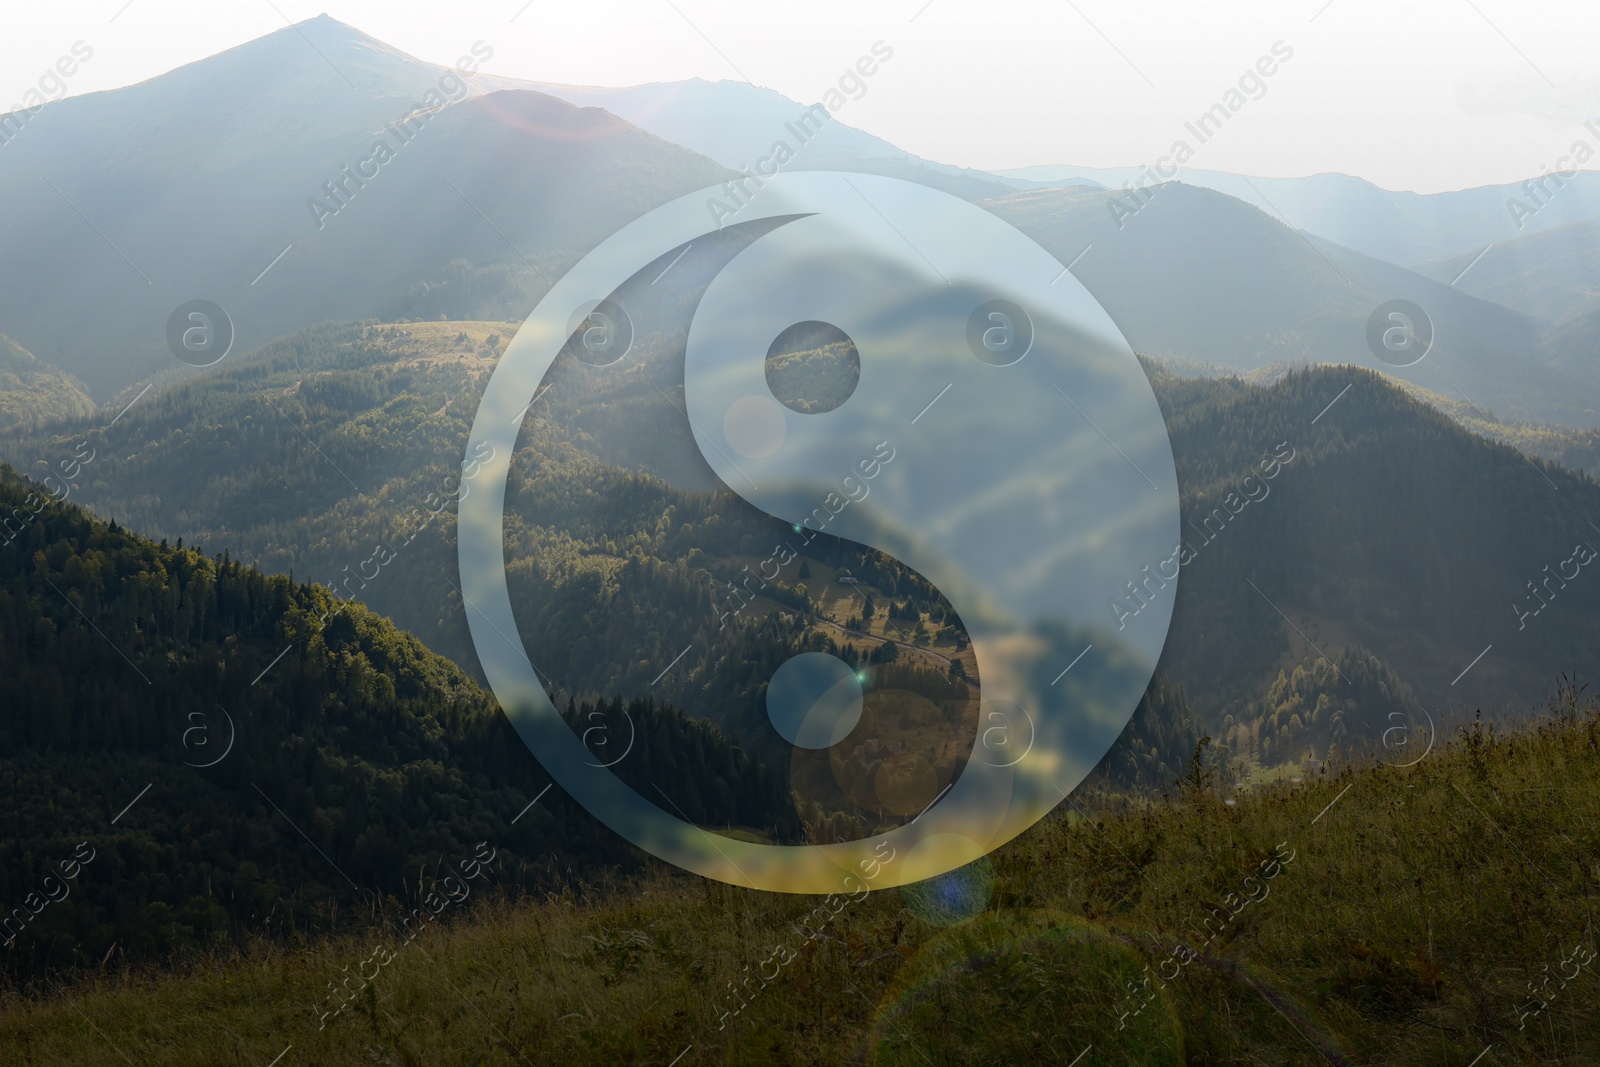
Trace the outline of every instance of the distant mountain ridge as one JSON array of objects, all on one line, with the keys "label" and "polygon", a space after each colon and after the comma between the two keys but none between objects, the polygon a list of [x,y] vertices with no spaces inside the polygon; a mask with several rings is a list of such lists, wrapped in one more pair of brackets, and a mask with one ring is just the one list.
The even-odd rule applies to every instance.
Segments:
[{"label": "distant mountain ridge", "polygon": [[[561,273],[602,239],[659,204],[760,163],[802,115],[817,125],[785,167],[860,169],[923,182],[981,202],[1071,264],[1142,352],[1251,370],[1283,361],[1369,361],[1364,322],[1380,303],[1402,296],[1429,309],[1440,335],[1437,350],[1415,367],[1392,371],[1442,395],[1458,391],[1497,416],[1589,427],[1600,417],[1593,332],[1577,312],[1590,291],[1583,272],[1537,272],[1539,298],[1517,296],[1498,283],[1500,252],[1476,264],[1447,262],[1505,189],[1417,198],[1335,175],[1288,183],[1184,172],[1227,187],[1227,194],[1176,182],[1130,196],[1094,187],[1016,190],[1029,181],[932,164],[847,124],[851,97],[873,90],[865,77],[854,94],[833,93],[836,115],[744,83],[695,81],[608,89],[521,81],[495,73],[489,45],[461,43],[476,74],[424,63],[324,15],[127,89],[70,98],[44,107],[7,151],[0,179],[1,330],[100,401],[191,370],[168,352],[167,321],[181,303],[203,298],[223,306],[241,353],[314,323],[427,318],[520,320]],[[1596,208],[1581,174],[1526,223],[1543,227]],[[1582,264],[1599,233],[1582,225],[1522,239],[1531,243],[1577,233],[1572,262]],[[1423,259],[1438,267],[1429,278],[1394,265]],[[1548,320],[1557,310],[1573,316],[1559,331]]]},{"label": "distant mountain ridge", "polygon": [[[609,114],[522,89],[482,93],[452,71],[414,59],[334,20],[321,16],[137,85],[48,104],[6,150],[0,177],[0,287],[9,297],[0,309],[0,328],[46,362],[78,376],[98,398],[180,366],[166,347],[166,321],[178,305],[197,298],[219,303],[234,321],[241,352],[313,322],[378,317],[416,284],[445,278],[454,262],[512,269],[540,288],[600,239],[657,204],[727,178],[727,169]],[[371,162],[380,141],[393,159]]]},{"label": "distant mountain ridge", "polygon": [[[655,134],[707,156],[730,168],[755,167],[777,141],[790,141],[796,158],[783,169],[861,171],[914,181],[972,200],[1000,195],[1014,185],[985,172],[931,162],[847,124],[849,96],[838,96],[836,118],[826,105],[798,102],[768,89],[733,81],[710,82],[700,79],[617,88],[566,85],[486,77],[485,83],[532,88],[578,105],[602,107]],[[808,112],[820,120],[820,131],[800,144],[787,129]],[[863,96],[871,81],[857,77]]]},{"label": "distant mountain ridge", "polygon": [[[1266,178],[1184,167],[1173,180],[1227,194],[1280,217],[1292,225],[1369,256],[1400,265],[1416,267],[1447,258],[1475,255],[1488,245],[1600,217],[1600,172],[1580,172],[1566,180],[1535,176],[1524,182],[1429,194],[1387,190],[1358,177],[1330,172],[1298,178]],[[1051,183],[1093,180],[1116,192],[1131,182],[1135,186],[1157,184],[1162,180],[1143,167],[1098,168],[1071,166],[1039,166],[999,172],[1002,178]]]},{"label": "distant mountain ridge", "polygon": [[1456,279],[1460,289],[1555,324],[1564,324],[1600,307],[1600,219],[1590,219],[1500,242],[1479,252],[1457,256],[1427,266],[1423,272],[1436,279]]},{"label": "distant mountain ridge", "polygon": [[[1222,193],[1176,182],[1153,188],[1136,214],[1118,219],[1107,208],[1116,192],[1085,188],[1031,190],[984,202],[983,206],[1038,242],[1072,270],[1114,319],[1136,351],[1156,357],[1195,360],[1246,372],[1283,361],[1360,364],[1454,397],[1458,390],[1489,411],[1517,418],[1589,427],[1600,417],[1600,366],[1551,366],[1541,347],[1542,322],[1415,273],[1289,228],[1271,214]],[[1399,297],[1417,302],[1432,317],[1437,335],[1431,353],[1411,367],[1397,367],[1378,359],[1366,340],[1367,321],[1380,305]]]}]

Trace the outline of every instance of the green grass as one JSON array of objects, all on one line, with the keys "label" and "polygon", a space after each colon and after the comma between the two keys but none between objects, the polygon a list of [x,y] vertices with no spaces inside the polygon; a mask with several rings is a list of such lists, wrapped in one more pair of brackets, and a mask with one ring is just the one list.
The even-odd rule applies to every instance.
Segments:
[{"label": "green grass", "polygon": [[[968,879],[987,906],[968,923],[941,926],[927,889],[887,890],[846,905],[813,941],[793,928],[819,901],[747,891],[659,869],[636,879],[518,903],[477,893],[391,960],[343,1012],[318,1030],[319,1003],[347,966],[353,976],[391,934],[375,933],[296,948],[267,946],[154,974],[93,973],[63,991],[6,995],[0,1020],[0,1061],[10,1064],[111,1063],[265,1065],[292,1043],[280,1064],[672,1064],[895,1064],[1072,1063],[1098,1063],[1471,1065],[1600,1063],[1600,958],[1561,986],[1561,959],[1577,944],[1595,949],[1594,909],[1600,878],[1600,713],[1572,698],[1534,726],[1502,737],[1484,729],[1460,736],[1408,769],[1373,763],[1296,785],[1282,781],[1247,791],[1231,807],[1206,794],[1079,813],[1074,803],[974,868],[994,880]],[[1548,973],[1544,1008],[1519,1027],[1519,1011]],[[1173,980],[1129,993],[1147,968]],[[1263,877],[1279,844],[1294,857]],[[1202,926],[1213,908],[1236,915]],[[750,977],[744,999],[729,989]]]}]

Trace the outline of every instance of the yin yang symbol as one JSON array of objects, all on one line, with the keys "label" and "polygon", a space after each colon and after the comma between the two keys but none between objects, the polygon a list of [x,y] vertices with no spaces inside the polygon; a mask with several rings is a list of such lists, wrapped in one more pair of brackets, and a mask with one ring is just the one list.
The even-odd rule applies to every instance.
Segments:
[{"label": "yin yang symbol", "polygon": [[[706,877],[771,891],[827,893],[910,884],[966,865],[1019,835],[1063,801],[1111,748],[1146,690],[1168,632],[1177,584],[1178,490],[1169,438],[1148,380],[1120,331],[1090,293],[1046,250],[978,206],[910,182],[862,174],[805,171],[738,185],[738,213],[706,210],[733,190],[705,189],[654,209],[598,246],[556,282],[525,321],[488,380],[466,451],[491,456],[461,499],[457,528],[462,591],[475,650],[496,697],[525,743],[559,784],[611,829],[654,855]],[[690,571],[717,579],[709,615],[647,657],[617,648],[615,669],[583,677],[626,698],[669,693],[687,715],[712,714],[724,697],[707,684],[739,675],[738,634],[814,632],[764,675],[761,705],[739,704],[739,743],[792,754],[795,784],[832,766],[868,832],[858,839],[769,842],[691,822],[662,785],[624,782],[626,766],[599,766],[540,679],[580,669],[565,632],[523,645],[518,619],[542,619],[541,587],[508,584],[507,497],[518,442],[542,456],[584,455],[582,470],[627,470],[643,482],[596,475],[595,494],[615,485],[656,487],[699,517],[692,524],[664,515],[654,536],[727,544],[723,557],[696,550]],[[818,606],[863,602],[887,581],[930,609],[876,622],[870,640]],[[784,383],[820,376],[812,364],[775,370],[774,355],[794,336],[840,378],[797,401]],[[946,707],[953,740],[884,733],[895,723],[934,723]],[[961,632],[964,674],[950,645],[904,632],[930,623]],[[828,586],[800,592],[794,569],[811,561]],[[576,522],[572,512],[528,514],[519,497],[522,522]],[[952,678],[890,693],[881,680]],[[660,630],[690,625],[664,611]]]}]

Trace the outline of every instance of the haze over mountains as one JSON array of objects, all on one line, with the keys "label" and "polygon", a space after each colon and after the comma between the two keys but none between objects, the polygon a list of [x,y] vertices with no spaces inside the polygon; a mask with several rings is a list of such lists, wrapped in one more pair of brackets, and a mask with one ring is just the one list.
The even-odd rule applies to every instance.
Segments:
[{"label": "haze over mountains", "polygon": [[[454,106],[421,107],[429,96],[448,105],[456,77],[323,16],[138,85],[49,104],[5,150],[0,177],[0,288],[7,293],[0,329],[42,359],[75,375],[99,398],[174,366],[165,344],[166,318],[181,302],[208,298],[227,309],[237,326],[236,349],[248,349],[308,323],[395,314],[396,301],[419,283],[444,280],[451,262],[514,263],[529,275],[554,275],[599,239],[656,204],[725,178],[724,168],[597,109],[581,109],[536,92],[511,90],[468,98],[463,87]],[[307,205],[314,199],[336,211],[330,217]],[[375,159],[381,141],[392,159]]]},{"label": "haze over mountains", "polygon": [[[1116,193],[1093,189],[1042,190],[1012,194],[985,205],[1066,262],[1112,316],[1136,351],[1163,358],[1200,361],[1241,373],[1283,361],[1353,363],[1390,373],[1454,398],[1459,391],[1499,413],[1579,425],[1591,425],[1597,396],[1593,368],[1547,368],[1539,348],[1542,322],[1401,268],[1299,233],[1252,206],[1210,190],[1174,183],[1159,187],[1139,213],[1118,223],[1107,206]],[[1433,352],[1413,367],[1395,367],[1377,359],[1366,340],[1367,320],[1378,305],[1398,297],[1412,300],[1428,310],[1437,332]]]},{"label": "haze over mountains", "polygon": [[[165,317],[178,302],[199,296],[223,303],[239,327],[232,362],[185,388],[166,382],[117,428],[125,445],[84,475],[81,498],[154,534],[200,536],[284,571],[336,573],[394,528],[396,502],[425,494],[459,448],[472,401],[500,347],[552,279],[596,241],[655,204],[731,176],[808,109],[769,91],[730,81],[599,89],[523,82],[484,72],[470,77],[417,60],[323,16],[137,86],[50,105],[6,151],[0,202],[33,207],[0,213],[8,301],[0,310],[10,421],[3,455],[23,468],[102,422],[89,403],[181,368],[165,350]],[[1401,263],[1495,229],[1484,208],[1502,189],[1416,198],[1336,176],[1277,184],[1198,172],[1194,176],[1268,202],[1263,208],[1219,190],[1174,181],[1139,197],[1089,184],[1049,187],[932,164],[830,117],[793,163],[915,176],[972,198],[1044,245],[1098,297],[1138,351],[1180,370],[1278,377],[1290,366],[1351,363],[1412,384],[1449,416],[1531,451],[1593,468],[1593,436],[1506,426],[1490,416],[1595,427],[1600,365],[1592,356],[1600,318],[1585,280],[1600,263],[1600,221],[1554,222],[1589,209],[1588,177],[1571,182],[1537,219],[1541,232],[1413,269]],[[1436,675],[1457,651],[1437,633],[1418,646],[1361,618],[1349,599],[1329,616],[1332,648],[1374,651],[1417,694],[1437,699]],[[1278,665],[1285,649],[1263,636],[1225,678],[1204,673],[1219,657],[1177,641],[1172,662],[1207,713],[1236,712]],[[445,586],[391,583],[363,595],[470,670],[471,649]],[[1423,305],[1437,327],[1433,352],[1413,367],[1384,364],[1366,344],[1372,309],[1397,297]],[[590,413],[653,464],[697,451],[641,414],[654,394],[621,391]],[[1217,405],[1237,419],[1247,400],[1222,386],[1196,393],[1162,377],[1174,427]],[[479,320],[410,333],[303,329],[309,322]],[[1484,671],[1482,697],[1497,700],[1555,666],[1530,653],[1501,686]],[[1453,455],[1476,438],[1442,438],[1404,405],[1390,419]],[[550,460],[545,479],[594,478],[615,457]],[[561,584],[540,533],[522,543],[532,580]],[[411,552],[448,572],[449,533],[429,532]],[[1207,457],[1235,446],[1191,439],[1181,460],[1226,477]],[[1358,448],[1350,461],[1372,485],[1384,481],[1382,456]],[[1362,588],[1370,562],[1328,576],[1332,590]],[[1519,457],[1518,475],[1538,491],[1561,480]],[[1274,207],[1319,217],[1327,232],[1291,229]],[[1452,548],[1449,566],[1472,570],[1474,546]],[[1253,419],[1282,420],[1263,400]],[[606,690],[573,660],[591,692]],[[612,536],[587,549],[607,558]],[[1537,573],[1531,545],[1515,549]],[[1205,479],[1188,487],[1198,508]],[[550,519],[527,513],[529,532]]]},{"label": "haze over mountains", "polygon": [[[211,299],[231,314],[241,352],[315,322],[443,317],[520,320],[556,275],[620,225],[675,196],[726,180],[767,153],[809,105],[745,83],[695,81],[611,89],[521,81],[494,72],[491,47],[461,42],[472,76],[413,58],[323,15],[142,84],[47,105],[5,149],[0,179],[1,331],[102,402],[163,372],[186,372],[165,349],[166,318],[181,302]],[[847,124],[852,100],[873,90],[870,76],[819,89],[835,108],[788,166],[863,170],[918,180],[979,201],[1043,243],[1084,280],[1140,351],[1244,372],[1287,362],[1362,362],[1501,416],[1583,427],[1594,425],[1596,248],[1600,246],[1600,179],[1588,173],[1545,191],[1517,230],[1506,200],[1536,195],[1516,186],[1429,195],[1386,192],[1356,178],[1256,179],[1196,170],[1136,201],[1093,183],[1118,184],[1136,174],[1061,166],[990,175],[922,160]],[[1364,340],[1365,319],[1381,303],[1398,297],[1423,305],[1439,330],[1437,349],[1418,366],[1398,371],[1374,359]],[[1115,215],[1114,200],[1138,210]],[[878,78],[894,60],[877,58]]]},{"label": "haze over mountains", "polygon": [[[693,80],[614,89],[529,82],[528,86],[573,103],[604,108],[653,133],[704,154],[733,169],[753,165],[779,140],[797,141],[786,129],[811,107],[766,89],[735,81]],[[846,124],[849,102],[870,92],[870,80],[855,76],[849,96],[829,85],[818,88],[835,90],[840,116],[824,122],[819,133],[800,144],[790,170],[855,170],[916,181],[974,201],[1002,194],[1016,184],[983,172],[939,164],[912,155],[883,140]]]},{"label": "haze over mountains", "polygon": [[[807,108],[768,91],[729,81],[598,89],[522,82],[486,73],[469,78],[417,60],[323,16],[137,86],[51,105],[8,147],[0,185],[0,238],[19,253],[0,265],[9,301],[0,309],[13,424],[4,456],[23,466],[94,423],[84,391],[100,400],[175,368],[163,337],[170,308],[197,295],[223,303],[239,327],[233,362],[188,389],[166,385],[122,422],[129,457],[108,459],[88,474],[83,498],[156,534],[202,536],[284,569],[335,570],[394,520],[379,499],[420,494],[458,444],[483,371],[552,278],[615,228],[660,202],[729,177]],[[1356,364],[1417,385],[1453,417],[1487,428],[1487,414],[1592,428],[1600,395],[1592,289],[1600,221],[1555,222],[1590,209],[1587,175],[1536,218],[1542,231],[1478,252],[1439,256],[1496,229],[1484,207],[1504,189],[1415,198],[1336,176],[1275,184],[1195,172],[1267,205],[1180,181],[1152,188],[1120,214],[1128,194],[1087,184],[1051,188],[930,164],[830,117],[793,165],[852,167],[920,178],[973,198],[1044,245],[1099,298],[1137,350],[1172,367],[1241,374],[1315,363]],[[1386,365],[1366,345],[1371,310],[1396,297],[1422,304],[1436,324],[1434,351],[1411,368]],[[389,587],[372,601],[441,650],[471,665],[459,614],[441,610],[447,590]],[[491,319],[397,347],[355,331],[295,333],[311,322]],[[1268,641],[1231,681],[1206,677],[1202,708],[1234,707],[1281,653]],[[1453,648],[1392,654],[1407,685],[1426,695]],[[1386,659],[1387,629],[1363,631],[1353,601],[1337,611],[1335,648],[1364,647]],[[1578,435],[1514,436],[1502,436],[1589,467],[1593,442]],[[199,497],[187,448],[230,457]],[[1230,396],[1178,391],[1170,421]],[[605,419],[645,426],[622,393],[604,406]],[[1291,229],[1274,207],[1321,218],[1327,232]],[[450,538],[431,534],[416,550],[445,564]],[[1198,683],[1208,657],[1186,661],[1178,644],[1179,676]],[[427,410],[426,428],[397,449],[405,420]],[[1521,461],[1535,489],[1559,481]],[[1364,453],[1359,466],[1376,483],[1381,459]],[[247,351],[283,334],[292,338],[250,360]],[[1338,588],[1361,583],[1360,568],[1331,579]],[[1451,566],[1472,567],[1470,547],[1457,547]],[[337,458],[338,478],[304,444]],[[1437,260],[1417,270],[1401,264],[1427,252]],[[1218,446],[1191,442],[1188,463]],[[1550,665],[1529,663],[1518,686]]]},{"label": "haze over mountains", "polygon": [[1494,244],[1480,253],[1462,254],[1422,268],[1429,277],[1446,280],[1459,276],[1458,288],[1552,323],[1563,323],[1600,308],[1600,219],[1591,218]]},{"label": "haze over mountains", "polygon": [[[1419,265],[1463,253],[1475,254],[1487,245],[1537,233],[1600,216],[1600,174],[1582,171],[1569,178],[1530,175],[1529,182],[1429,194],[1386,190],[1355,176],[1327,173],[1298,178],[1257,177],[1184,167],[1174,180],[1225,193],[1353,250],[1400,265]],[[1095,182],[1118,192],[1128,184],[1152,183],[1148,170],[1138,167],[1096,168],[1069,166],[1038,166],[1002,172],[1001,177],[1053,184]]]}]

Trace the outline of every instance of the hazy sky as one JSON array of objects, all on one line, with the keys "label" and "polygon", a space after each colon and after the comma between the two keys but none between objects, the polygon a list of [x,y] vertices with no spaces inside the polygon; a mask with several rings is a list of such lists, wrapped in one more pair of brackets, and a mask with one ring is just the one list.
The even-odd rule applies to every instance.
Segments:
[{"label": "hazy sky", "polygon": [[[877,39],[889,43],[895,56],[839,118],[931,159],[989,170],[1053,163],[1126,167],[1154,162],[1181,136],[1199,149],[1189,166],[1279,177],[1342,170],[1389,188],[1433,191],[1523,179],[1555,163],[1581,136],[1600,149],[1600,137],[1583,131],[1583,118],[1600,119],[1600,5],[1591,0],[1406,0],[1212,0],[813,0],[803,3],[714,0],[452,0],[436,3],[372,0],[57,0],[47,5],[5,0],[6,32],[0,38],[0,108],[6,109],[80,39],[95,53],[68,82],[73,94],[133,83],[324,12],[426,60],[449,63],[480,39],[496,50],[485,71],[537,80],[606,85],[689,78],[744,79],[812,103]],[[1199,147],[1183,126],[1218,101],[1279,40],[1294,52],[1217,137]]]}]

